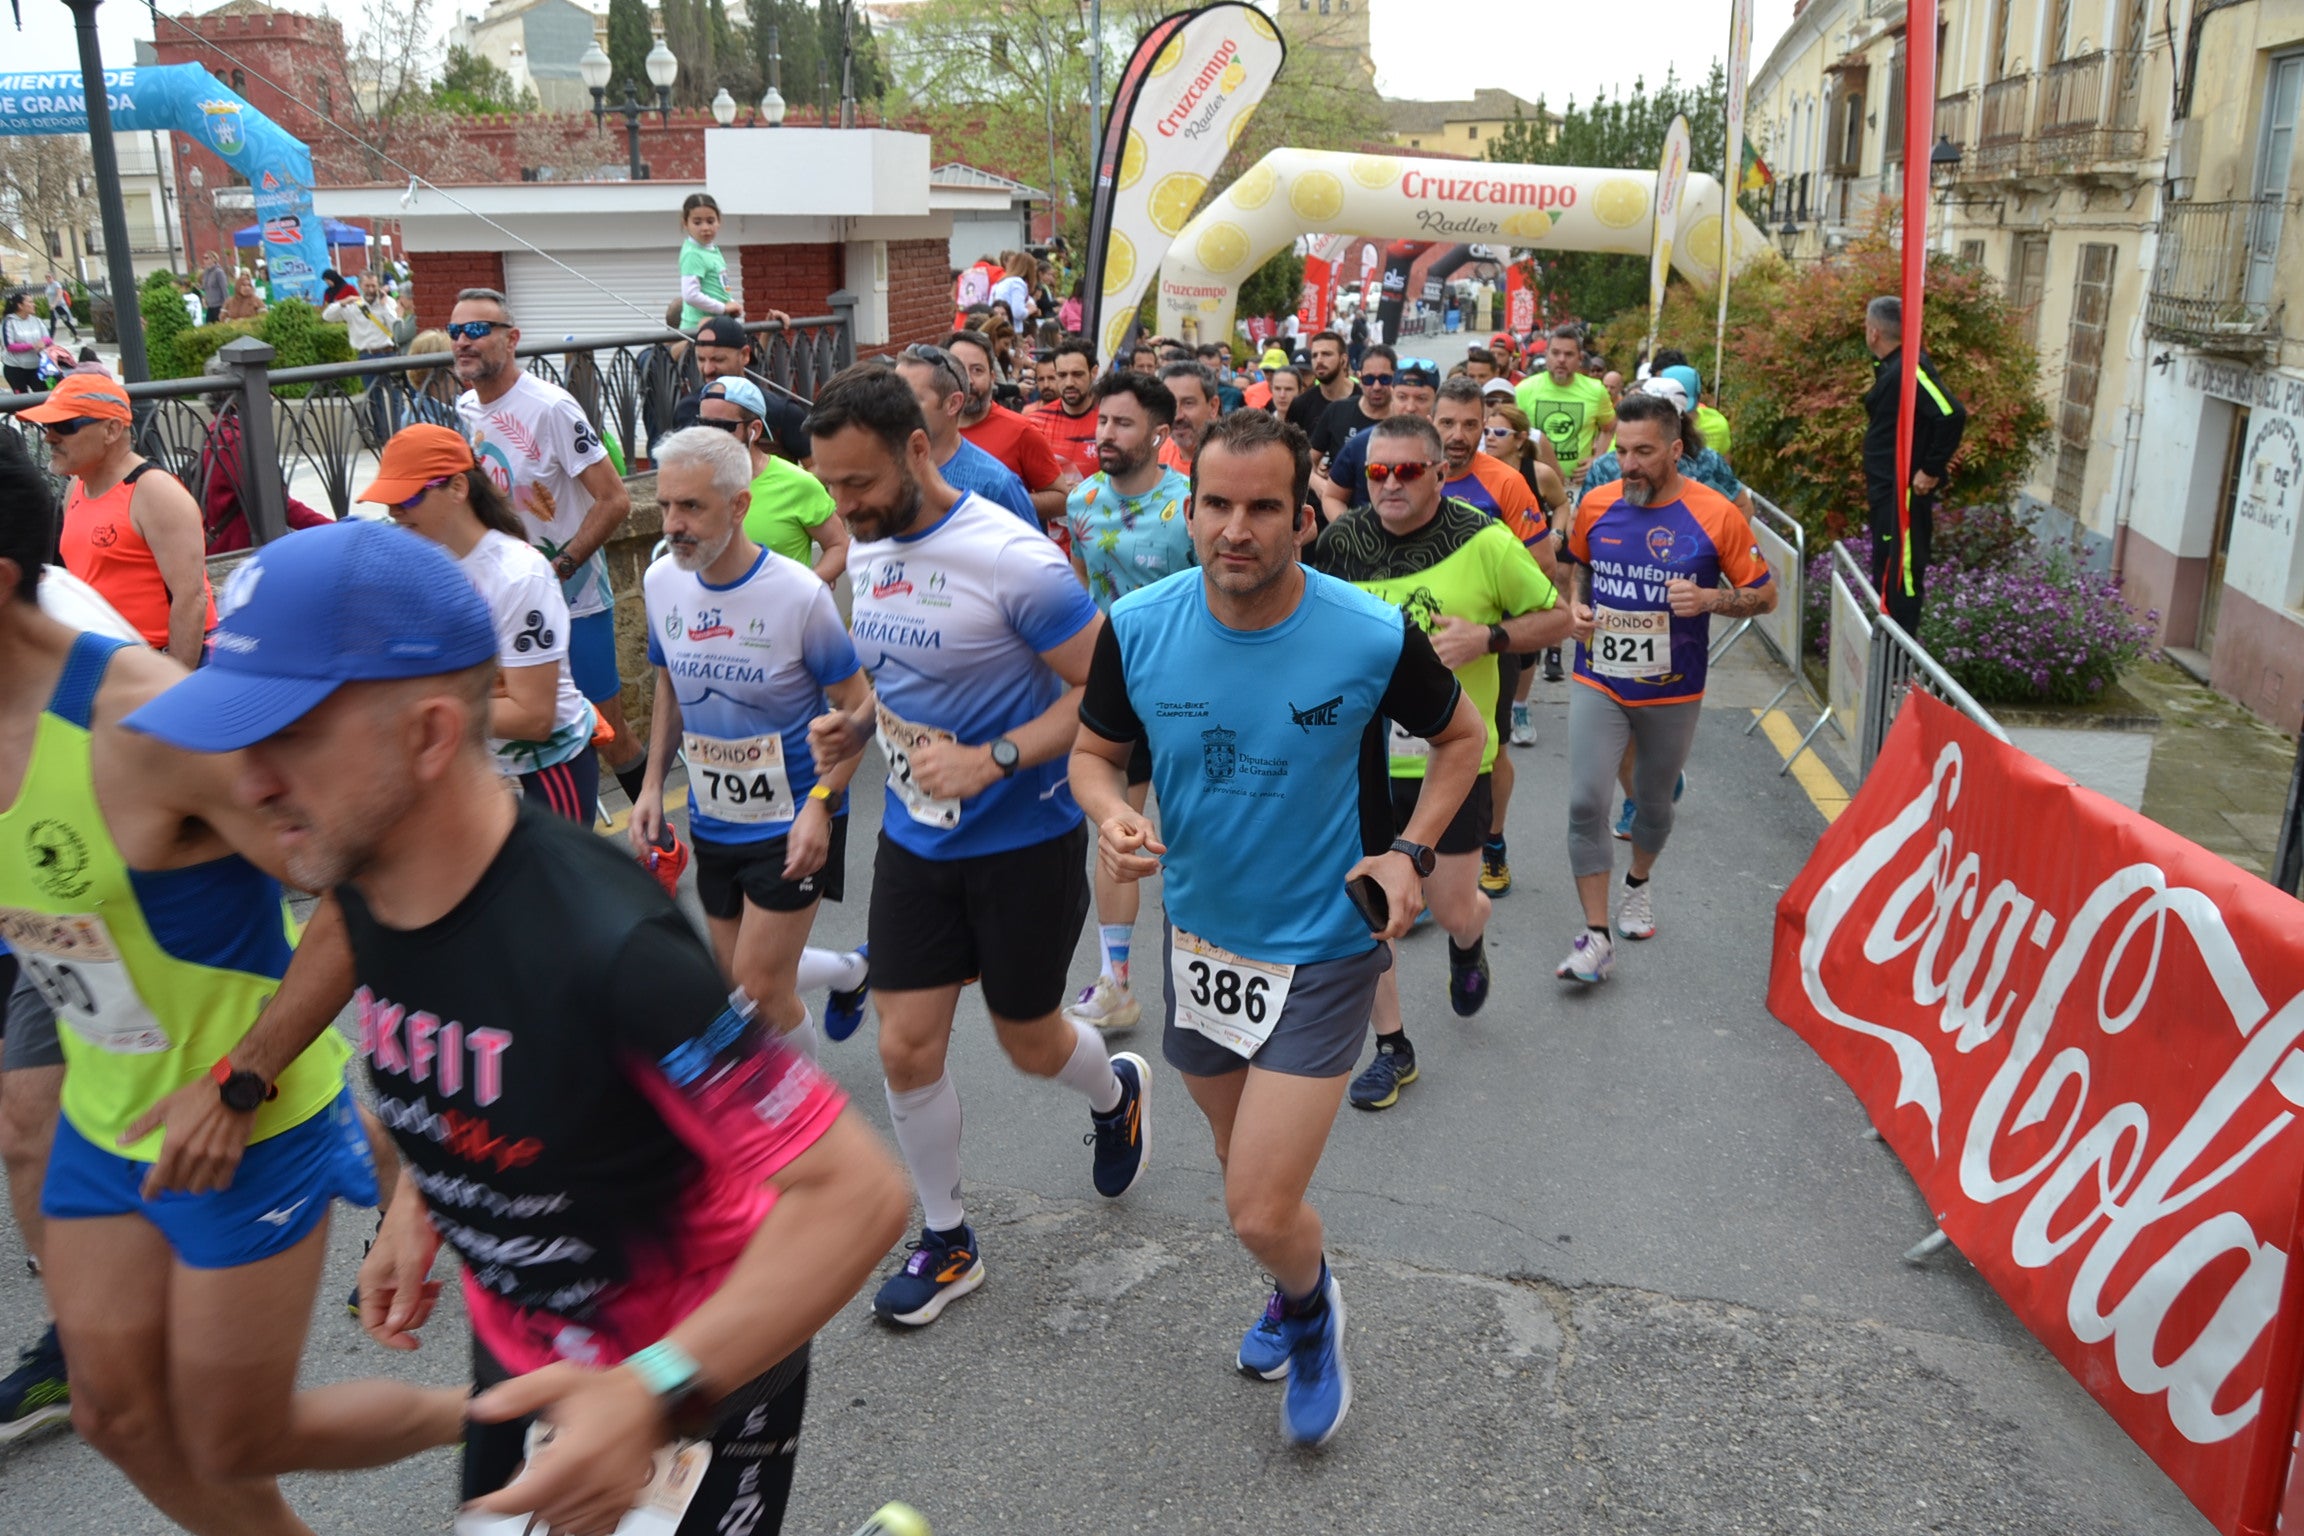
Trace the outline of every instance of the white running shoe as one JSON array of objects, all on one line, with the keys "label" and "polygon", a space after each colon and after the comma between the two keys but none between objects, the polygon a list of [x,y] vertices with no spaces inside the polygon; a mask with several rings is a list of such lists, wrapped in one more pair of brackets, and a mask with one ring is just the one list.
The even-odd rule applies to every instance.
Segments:
[{"label": "white running shoe", "polygon": [[1142,1009],[1128,988],[1107,975],[1082,991],[1076,1001],[1061,1010],[1067,1021],[1087,1025],[1107,1034],[1123,1032],[1132,1029],[1140,1022]]},{"label": "white running shoe", "polygon": [[1627,888],[1615,919],[1616,933],[1630,940],[1643,940],[1653,937],[1656,931],[1651,892],[1653,882]]},{"label": "white running shoe", "polygon": [[1608,979],[1613,967],[1613,941],[1607,934],[1594,932],[1587,928],[1579,933],[1568,956],[1556,969],[1555,976],[1588,985],[1598,984]]},{"label": "white running shoe", "polygon": [[1511,745],[1524,747],[1536,745],[1537,733],[1531,717],[1530,707],[1527,703],[1515,701],[1511,706],[1509,740]]}]

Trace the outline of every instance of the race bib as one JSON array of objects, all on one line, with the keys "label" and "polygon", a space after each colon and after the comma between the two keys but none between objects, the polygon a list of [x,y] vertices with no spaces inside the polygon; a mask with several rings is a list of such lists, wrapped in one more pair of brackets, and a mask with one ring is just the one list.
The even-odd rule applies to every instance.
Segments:
[{"label": "race bib", "polygon": [[1587,654],[1592,671],[1607,676],[1642,678],[1662,676],[1671,670],[1670,614],[1665,611],[1631,611],[1602,607],[1595,611],[1595,629]]},{"label": "race bib", "polygon": [[103,920],[94,914],[57,915],[0,907],[0,936],[18,956],[20,967],[63,1022],[94,1047],[115,1054],[156,1054],[170,1050],[173,1042],[139,994]]},{"label": "race bib", "polygon": [[1430,745],[1427,739],[1407,733],[1397,722],[1387,720],[1389,730],[1388,751],[1392,757],[1429,758]]},{"label": "race bib", "polygon": [[1175,1023],[1204,1035],[1243,1058],[1251,1058],[1271,1034],[1282,1013],[1296,966],[1247,959],[1173,925],[1171,929],[1171,970],[1175,1000]]},{"label": "race bib", "polygon": [[947,831],[958,825],[961,813],[960,800],[932,797],[914,782],[909,754],[930,742],[952,743],[957,739],[950,731],[915,725],[894,714],[885,704],[876,704],[876,739],[888,766],[888,783],[914,821]]},{"label": "race bib", "polygon": [[[712,1459],[711,1446],[704,1441],[681,1440],[656,1449],[649,1479],[631,1508],[614,1527],[613,1536],[674,1536],[696,1495]],[[543,1528],[530,1514],[499,1515],[466,1512],[458,1515],[454,1527],[455,1536],[533,1536]],[[527,1433],[526,1454],[531,1460],[553,1441],[554,1428],[540,1419]]]},{"label": "race bib", "polygon": [[789,822],[795,814],[794,800],[783,756],[783,737],[775,732],[733,741],[684,732],[683,745],[695,807],[700,814],[725,823],[749,825]]}]

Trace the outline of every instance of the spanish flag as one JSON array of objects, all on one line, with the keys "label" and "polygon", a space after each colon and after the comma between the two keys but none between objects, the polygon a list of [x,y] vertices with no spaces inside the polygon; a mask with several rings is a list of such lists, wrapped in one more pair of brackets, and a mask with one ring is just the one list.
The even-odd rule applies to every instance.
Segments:
[{"label": "spanish flag", "polygon": [[1747,135],[1743,141],[1742,161],[1743,167],[1738,189],[1739,193],[1753,192],[1772,185],[1775,179],[1772,171],[1754,148]]}]

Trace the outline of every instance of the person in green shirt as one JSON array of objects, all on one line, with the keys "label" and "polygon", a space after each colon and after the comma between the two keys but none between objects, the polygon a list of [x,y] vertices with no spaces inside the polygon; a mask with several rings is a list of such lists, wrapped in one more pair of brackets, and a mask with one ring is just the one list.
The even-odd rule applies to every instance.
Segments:
[{"label": "person in green shirt", "polygon": [[680,329],[693,332],[709,315],[741,320],[744,309],[731,295],[726,283],[727,258],[715,247],[721,216],[716,200],[709,194],[700,192],[689,195],[682,204],[682,222],[685,235],[678,260],[682,303]]},{"label": "person in green shirt", "polygon": [[1563,324],[1550,332],[1544,369],[1530,375],[1516,387],[1516,401],[1529,420],[1553,444],[1564,481],[1576,484],[1584,466],[1597,447],[1605,448],[1612,438],[1614,423],[1613,405],[1603,381],[1584,374],[1580,332],[1572,325]]},{"label": "person in green shirt", "polygon": [[1694,403],[1692,413],[1706,447],[1726,461],[1730,456],[1731,430],[1729,421],[1714,405],[1704,403],[1700,375],[1688,362],[1684,353],[1677,349],[1662,348],[1655,355],[1652,374],[1673,378],[1680,383],[1689,401]]},{"label": "person in green shirt", "polygon": [[732,432],[748,448],[754,473],[743,531],[753,542],[811,569],[829,585],[846,570],[850,536],[827,488],[808,471],[766,451],[765,401],[756,385],[742,377],[715,379],[700,395],[697,424]]}]

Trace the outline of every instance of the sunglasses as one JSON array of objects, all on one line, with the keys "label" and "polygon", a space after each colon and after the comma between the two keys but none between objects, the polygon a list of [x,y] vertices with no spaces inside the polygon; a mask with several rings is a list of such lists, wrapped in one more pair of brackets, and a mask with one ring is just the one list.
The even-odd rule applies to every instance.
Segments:
[{"label": "sunglasses", "polygon": [[396,504],[396,509],[405,512],[411,510],[428,496],[432,491],[445,485],[452,476],[444,476],[427,481],[415,495]]},{"label": "sunglasses", "polygon": [[1372,463],[1365,465],[1364,472],[1371,485],[1380,485],[1396,480],[1403,485],[1412,484],[1422,479],[1433,466],[1426,460],[1389,465]]},{"label": "sunglasses", "polygon": [[72,418],[67,420],[40,424],[44,435],[52,439],[69,437],[88,427],[98,424],[98,418]]},{"label": "sunglasses", "polygon": [[1489,440],[1501,440],[1515,435],[1514,430],[1507,427],[1490,426],[1483,429],[1483,436]]},{"label": "sunglasses", "polygon": [[1364,371],[1359,376],[1359,381],[1364,388],[1371,387],[1385,388],[1391,386],[1394,376],[1391,372],[1368,373]]},{"label": "sunglasses", "polygon": [[496,329],[511,329],[505,322],[470,321],[450,324],[445,331],[454,340],[481,341]]},{"label": "sunglasses", "polygon": [[906,348],[899,356],[903,360],[919,362],[942,371],[952,382],[952,392],[967,394],[969,389],[965,370],[951,354],[943,348],[928,344],[915,344]]},{"label": "sunglasses", "polygon": [[1418,371],[1438,375],[1439,371],[1438,365],[1430,359],[1410,357],[1402,357],[1397,360],[1398,369],[1403,372]]},{"label": "sunglasses", "polygon": [[733,435],[741,436],[746,423],[743,419],[730,420],[698,416],[695,425],[723,431]]}]

